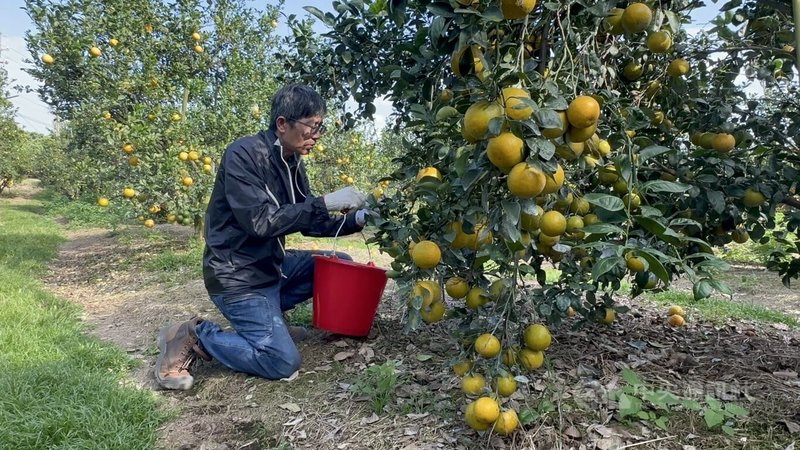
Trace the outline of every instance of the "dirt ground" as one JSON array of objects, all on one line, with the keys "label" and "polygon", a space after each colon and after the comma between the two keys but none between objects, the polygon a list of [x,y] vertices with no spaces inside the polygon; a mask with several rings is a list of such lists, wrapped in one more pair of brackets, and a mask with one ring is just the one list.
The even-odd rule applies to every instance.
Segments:
[{"label": "dirt ground", "polygon": [[[152,255],[186,240],[188,229],[161,225],[157,231],[169,239],[119,239],[126,234],[102,230],[66,231],[67,239],[45,282],[56,295],[82,305],[84,318],[92,333],[121,347],[142,364],[131,376],[138,387],[155,391],[176,416],[160,430],[159,447],[167,449],[408,449],[534,448],[606,449],[627,447],[680,449],[709,448],[786,448],[800,438],[800,333],[796,330],[738,321],[715,325],[691,314],[687,327],[675,329],[664,326],[664,312],[648,303],[624,301],[632,309],[609,328],[593,325],[572,332],[569,322],[553,330],[554,342],[548,353],[548,368],[532,373],[508,404],[540,415],[520,432],[506,439],[470,431],[461,419],[466,402],[458,380],[448,368],[460,350],[449,341],[457,320],[445,321],[405,335],[399,319],[402,311],[389,283],[373,330],[367,339],[344,338],[317,331],[299,346],[305,364],[293,380],[270,381],[232,372],[215,362],[202,362],[195,368],[196,386],[189,392],[160,391],[151,373],[157,355],[156,336],[161,326],[197,315],[224,323],[207,297],[201,279],[172,283],[141,267]],[[723,401],[738,403],[750,411],[749,417],[738,423],[736,437],[706,431],[701,417],[690,414],[674,414],[667,432],[655,428],[650,422],[619,420],[619,405],[607,395],[623,385],[620,372],[625,366],[634,369],[647,383],[699,401],[708,393]],[[800,316],[798,290],[786,291],[776,278],[763,277],[758,269],[736,269],[735,274],[747,282],[731,283],[736,291],[733,299],[767,305]],[[384,415],[373,414],[369,397],[354,393],[352,386],[368,367],[393,361],[398,379]],[[359,262],[368,259],[365,252],[351,252]],[[380,266],[388,261],[383,257],[375,257]]]}]

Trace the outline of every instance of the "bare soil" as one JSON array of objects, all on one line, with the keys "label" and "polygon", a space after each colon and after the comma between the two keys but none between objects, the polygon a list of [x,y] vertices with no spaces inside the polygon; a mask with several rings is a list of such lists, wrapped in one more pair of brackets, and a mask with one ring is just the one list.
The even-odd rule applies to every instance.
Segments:
[{"label": "bare soil", "polygon": [[[159,391],[151,372],[157,355],[156,336],[161,326],[197,315],[224,323],[207,296],[201,280],[165,283],[162,275],[143,270],[144,261],[166,248],[185,245],[189,229],[160,225],[156,230],[168,239],[120,239],[127,231],[90,230],[66,231],[67,239],[45,282],[56,295],[83,306],[83,317],[92,334],[118,345],[142,363],[131,377],[140,388],[153,390],[176,416],[160,430],[159,447],[167,449],[265,449],[269,448],[358,449],[542,448],[607,449],[636,444],[638,448],[785,448],[797,439],[800,420],[800,333],[757,323],[733,321],[720,325],[694,317],[683,329],[668,328],[664,323],[664,312],[650,304],[625,301],[632,309],[609,327],[591,324],[575,332],[569,322],[553,329],[554,342],[548,353],[547,367],[528,375],[529,379],[507,403],[519,410],[541,411],[542,415],[524,426],[525,430],[505,439],[468,430],[462,418],[466,402],[457,377],[448,368],[461,351],[451,339],[457,320],[444,321],[409,334],[402,333],[400,303],[389,284],[372,332],[367,339],[344,338],[317,331],[299,345],[305,364],[293,380],[270,381],[229,371],[214,361],[195,367],[196,385],[190,392]],[[659,430],[649,422],[620,420],[618,405],[607,394],[623,385],[620,370],[630,366],[650,385],[701,401],[707,393],[722,401],[738,403],[750,411],[749,417],[737,423],[736,437],[706,430],[700,415],[674,412],[668,431]],[[778,289],[759,269],[737,269],[736,276],[755,277],[744,286],[735,285],[735,297],[797,314],[799,298]],[[394,361],[398,380],[384,413],[375,415],[368,396],[355,394],[351,386],[372,365]],[[356,260],[367,261],[366,252],[351,251]],[[389,261],[373,254],[379,265]]]}]

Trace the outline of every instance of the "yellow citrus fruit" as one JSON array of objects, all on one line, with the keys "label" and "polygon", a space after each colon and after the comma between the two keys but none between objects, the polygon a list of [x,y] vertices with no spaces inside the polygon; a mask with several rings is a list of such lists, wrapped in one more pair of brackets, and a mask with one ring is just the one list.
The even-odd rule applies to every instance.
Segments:
[{"label": "yellow citrus fruit", "polygon": [[518,385],[516,381],[513,376],[509,375],[506,375],[495,378],[494,383],[494,387],[498,394],[505,397],[511,396],[517,389]]},{"label": "yellow citrus fruit", "polygon": [[192,40],[196,41],[200,41],[202,37],[201,37],[200,33],[196,32],[193,32],[191,35]]},{"label": "yellow citrus fruit", "polygon": [[654,80],[650,82],[645,90],[645,94],[647,97],[651,97],[658,93],[662,86],[660,81],[658,80]]},{"label": "yellow citrus fruit", "polygon": [[[549,236],[541,232],[538,237],[538,241],[546,250],[553,246],[560,241],[560,236]],[[539,248],[539,246],[536,247]],[[542,252],[545,253],[547,252]]]},{"label": "yellow citrus fruit", "polygon": [[641,199],[639,195],[635,193],[628,193],[623,196],[623,201],[626,206],[633,210],[638,209],[641,204]]},{"label": "yellow citrus fruit", "polygon": [[710,149],[713,148],[713,141],[716,136],[715,133],[706,132],[701,134],[698,140],[700,146],[706,149]]},{"label": "yellow citrus fruit", "polygon": [[174,214],[168,214],[166,218],[167,222],[169,223],[173,223],[177,221],[177,216]]},{"label": "yellow citrus fruit", "polygon": [[203,167],[203,171],[206,173],[211,173],[212,171],[212,166],[209,164],[204,164]]},{"label": "yellow citrus fruit", "polygon": [[536,0],[501,0],[501,11],[504,18],[508,20],[520,19],[523,18],[531,12],[536,7]]},{"label": "yellow citrus fruit", "polygon": [[481,421],[476,418],[475,413],[475,406],[476,402],[472,401],[468,406],[465,412],[465,422],[473,429],[477,431],[483,431],[487,430],[490,426],[490,424]]},{"label": "yellow citrus fruit", "polygon": [[475,401],[474,412],[476,419],[487,424],[493,423],[500,416],[500,408],[498,402],[494,399],[490,397],[481,397]]},{"label": "yellow citrus fruit", "polygon": [[649,50],[654,53],[666,53],[672,45],[672,39],[670,33],[666,31],[657,31],[649,34],[646,41],[646,44]]},{"label": "yellow citrus fruit", "polygon": [[678,77],[683,76],[689,73],[690,69],[690,65],[686,60],[682,58],[678,58],[670,62],[667,68],[667,75],[674,77]]},{"label": "yellow citrus fruit", "polygon": [[544,351],[551,345],[552,339],[551,335],[547,327],[541,324],[532,324],[527,327],[524,332],[524,342],[529,349],[536,351]]},{"label": "yellow citrus fruit", "polygon": [[586,128],[582,128],[570,127],[567,133],[567,138],[569,142],[577,143],[578,142],[584,142],[591,138],[592,135],[595,134],[597,128],[597,124],[594,124]]},{"label": "yellow citrus fruit", "polygon": [[486,358],[492,358],[500,354],[501,346],[499,339],[490,333],[484,333],[476,338],[474,345],[477,353]]},{"label": "yellow citrus fruit", "polygon": [[713,149],[719,152],[724,153],[728,153],[735,147],[736,143],[734,136],[730,134],[726,133],[720,133],[715,135],[712,141],[711,145]]},{"label": "yellow citrus fruit", "polygon": [[518,348],[514,347],[510,347],[503,351],[502,359],[504,365],[510,367],[514,366],[517,362],[517,358]]},{"label": "yellow citrus fruit", "polygon": [[651,9],[643,3],[633,3],[626,7],[621,18],[621,24],[624,30],[629,33],[637,33],[645,30],[650,24],[653,17]]},{"label": "yellow citrus fruit", "polygon": [[422,320],[427,323],[432,323],[440,320],[444,317],[445,309],[444,303],[440,301],[437,301],[430,304],[429,306],[421,308],[420,313]]},{"label": "yellow citrus fruit", "polygon": [[545,187],[546,179],[544,172],[537,167],[524,162],[520,162],[511,169],[507,181],[507,185],[510,192],[514,195],[520,198],[531,198],[541,193]]},{"label": "yellow citrus fruit", "polygon": [[155,223],[153,219],[146,219],[143,223],[145,227],[149,228],[153,228],[155,225]]},{"label": "yellow citrus fruit", "polygon": [[192,150],[188,152],[188,159],[192,161],[195,161],[199,159],[199,157],[200,157],[198,152],[194,150]]},{"label": "yellow citrus fruit", "polygon": [[668,321],[669,325],[673,326],[674,327],[681,327],[685,325],[685,321],[684,317],[681,316],[676,314],[669,317]]},{"label": "yellow citrus fruit", "polygon": [[515,87],[507,87],[502,90],[502,96],[505,107],[505,113],[508,118],[515,120],[525,120],[529,118],[533,112],[533,108],[522,99],[530,99],[530,94],[526,89]]},{"label": "yellow citrus fruit", "polygon": [[616,318],[616,311],[611,308],[606,308],[604,317],[600,320],[600,322],[607,325],[611,325],[614,321]]},{"label": "yellow citrus fruit", "polygon": [[570,204],[570,211],[576,214],[581,215],[587,214],[590,211],[591,207],[590,203],[585,199],[581,197],[575,197]]},{"label": "yellow citrus fruit", "polygon": [[755,207],[759,207],[765,203],[766,197],[761,193],[752,189],[747,189],[743,196],[743,204],[747,207],[751,208]]},{"label": "yellow citrus fruit", "polygon": [[733,231],[731,235],[734,242],[741,244],[746,243],[749,239],[749,234],[744,228],[738,228]]},{"label": "yellow citrus fruit", "polygon": [[192,178],[187,176],[182,178],[181,182],[184,186],[188,187],[193,185],[193,180]]},{"label": "yellow citrus fruit", "polygon": [[583,220],[584,226],[589,226],[600,222],[599,217],[595,214],[588,214],[583,217]]},{"label": "yellow citrus fruit", "polygon": [[632,255],[626,256],[626,265],[629,270],[636,273],[643,272],[645,271],[645,265],[643,259]]},{"label": "yellow citrus fruit", "polygon": [[584,228],[584,221],[582,217],[575,215],[577,216],[572,216],[567,219],[567,224],[566,231],[572,233],[577,232]]},{"label": "yellow citrus fruit", "polygon": [[451,366],[453,371],[457,376],[463,376],[470,371],[474,363],[470,360],[463,360]]},{"label": "yellow citrus fruit", "polygon": [[453,98],[454,94],[452,90],[450,89],[445,89],[441,91],[439,96],[439,100],[446,103],[451,101]]},{"label": "yellow citrus fruit", "polygon": [[412,298],[418,296],[422,298],[422,307],[428,307],[433,303],[442,301],[442,294],[440,286],[435,281],[429,280],[422,280],[417,282],[412,291]]},{"label": "yellow citrus fruit", "polygon": [[469,291],[470,287],[466,280],[460,277],[451,277],[446,281],[445,285],[445,289],[448,295],[453,298],[458,299],[465,297]]},{"label": "yellow citrus fruit", "polygon": [[544,359],[544,352],[540,351],[535,351],[528,348],[523,348],[525,349],[520,350],[518,355],[518,359],[521,365],[527,370],[534,370],[539,368],[543,365]]},{"label": "yellow citrus fruit", "polygon": [[115,38],[111,38],[113,39],[110,39],[109,43],[111,47],[115,47],[119,44],[119,40]]},{"label": "yellow citrus fruit", "polygon": [[488,131],[491,120],[495,118],[503,116],[503,108],[498,102],[479,101],[470,106],[467,110],[464,116],[464,122],[462,128],[462,134],[465,140],[469,142],[476,142],[484,137]]},{"label": "yellow citrus fruit", "polygon": [[621,19],[625,9],[619,8],[613,8],[608,15],[605,20],[605,29],[611,33],[611,34],[618,35],[624,34],[624,30],[622,27]]},{"label": "yellow citrus fruit", "polygon": [[677,315],[681,316],[685,316],[685,312],[684,310],[681,306],[677,305],[672,305],[668,310],[668,315],[670,316]]},{"label": "yellow citrus fruit", "polygon": [[41,58],[42,62],[48,65],[50,65],[54,63],[54,61],[55,61],[53,56],[49,54],[43,54]]},{"label": "yellow citrus fruit", "polygon": [[204,47],[198,44],[193,47],[193,49],[196,53],[200,54],[204,52]]},{"label": "yellow citrus fruit", "polygon": [[416,244],[411,251],[411,256],[412,260],[417,267],[424,269],[430,269],[438,265],[441,259],[441,252],[437,244],[429,240],[425,240]]},{"label": "yellow citrus fruit", "polygon": [[109,202],[108,198],[102,197],[97,200],[97,204],[101,207],[105,207],[109,206]]},{"label": "yellow citrus fruit", "polygon": [[561,119],[562,125],[560,128],[543,128],[541,132],[543,136],[549,139],[555,139],[565,134],[568,128],[568,120],[566,111],[558,111],[559,118]]},{"label": "yellow citrus fruit", "polygon": [[97,47],[94,46],[90,48],[89,52],[91,56],[96,58],[97,57],[101,56],[102,53],[101,50]]},{"label": "yellow citrus fruit", "polygon": [[480,374],[474,374],[472,375],[464,376],[462,380],[462,391],[466,393],[466,394],[475,395],[479,394],[482,391],[486,384],[485,378]]},{"label": "yellow citrus fruit", "polygon": [[178,158],[182,161],[186,161],[189,159],[189,155],[187,152],[183,151],[179,153]]},{"label": "yellow citrus fruit", "polygon": [[644,71],[644,67],[640,64],[634,61],[630,61],[623,69],[623,76],[626,80],[630,81],[634,81],[641,77]]},{"label": "yellow citrus fruit", "polygon": [[515,431],[519,426],[519,419],[516,411],[512,409],[509,409],[500,413],[498,418],[494,423],[493,431],[501,435],[508,435]]},{"label": "yellow citrus fruit", "polygon": [[147,210],[152,214],[157,214],[161,209],[159,205],[153,205]]},{"label": "yellow citrus fruit", "polygon": [[564,182],[565,178],[565,174],[562,166],[559,164],[553,174],[545,173],[545,185],[541,193],[543,195],[554,193],[560,189]]},{"label": "yellow citrus fruit", "polygon": [[542,217],[540,224],[540,229],[541,233],[552,237],[561,235],[565,232],[567,224],[566,219],[563,214],[557,211],[547,211]]},{"label": "yellow citrus fruit", "polygon": [[133,145],[129,143],[128,143],[124,145],[122,149],[124,153],[129,154],[133,153],[135,150]]},{"label": "yellow citrus fruit", "polygon": [[428,166],[430,167],[425,167],[419,170],[415,179],[418,183],[423,180],[428,181],[436,180],[441,181],[442,177],[441,172],[436,167]]},{"label": "yellow citrus fruit", "polygon": [[615,166],[611,165],[607,165],[598,171],[598,178],[601,184],[608,185],[613,185],[619,178]]},{"label": "yellow citrus fruit", "polygon": [[507,171],[516,165],[520,163],[523,159],[524,141],[511,132],[507,131],[501,133],[497,136],[489,139],[487,146],[487,155],[491,163],[502,170]]},{"label": "yellow citrus fruit", "polygon": [[521,213],[520,222],[521,227],[525,230],[532,232],[538,230],[540,226],[540,221],[544,214],[544,211],[542,207],[538,205],[534,206],[535,211],[531,214],[524,212]]},{"label": "yellow citrus fruit", "polygon": [[208,165],[212,164],[212,158],[208,156],[204,156],[206,157],[203,157],[203,163]]},{"label": "yellow citrus fruit", "polygon": [[472,45],[465,45],[455,50],[452,56],[451,63],[451,68],[455,76],[462,77],[473,71],[478,78],[483,80],[486,76],[482,58],[483,54],[479,45],[474,44]]},{"label": "yellow citrus fruit", "polygon": [[131,156],[128,160],[129,165],[134,167],[139,165],[140,161],[140,159],[139,158],[135,156]]},{"label": "yellow citrus fruit", "polygon": [[583,95],[575,98],[570,104],[567,111],[567,118],[569,122],[573,127],[582,128],[587,128],[596,123],[600,114],[600,106],[596,99],[590,96]]},{"label": "yellow citrus fruit", "polygon": [[483,288],[477,287],[472,287],[468,292],[466,296],[465,302],[467,307],[474,310],[487,303],[488,301],[488,296]]},{"label": "yellow citrus fruit", "polygon": [[128,199],[132,198],[136,196],[136,193],[134,189],[130,188],[124,188],[122,192],[123,197]]}]

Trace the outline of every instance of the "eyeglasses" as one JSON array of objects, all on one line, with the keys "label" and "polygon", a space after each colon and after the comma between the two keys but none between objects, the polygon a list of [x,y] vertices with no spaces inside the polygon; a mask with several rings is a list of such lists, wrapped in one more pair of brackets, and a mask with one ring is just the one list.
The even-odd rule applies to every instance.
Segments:
[{"label": "eyeglasses", "polygon": [[310,135],[318,134],[321,136],[325,134],[327,130],[325,125],[322,123],[316,126],[296,119],[288,119],[288,120],[302,124],[306,126],[310,129]]}]

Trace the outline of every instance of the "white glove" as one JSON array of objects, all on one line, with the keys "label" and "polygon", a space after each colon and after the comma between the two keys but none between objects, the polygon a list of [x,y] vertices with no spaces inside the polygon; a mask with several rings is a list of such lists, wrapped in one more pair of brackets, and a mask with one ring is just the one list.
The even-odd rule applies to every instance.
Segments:
[{"label": "white glove", "polygon": [[349,186],[335,192],[324,195],[323,199],[328,211],[345,211],[360,208],[366,203],[366,195]]},{"label": "white glove", "polygon": [[367,209],[359,209],[355,214],[355,220],[358,226],[363,227],[366,223],[368,215],[376,218],[381,216],[375,211]]}]

